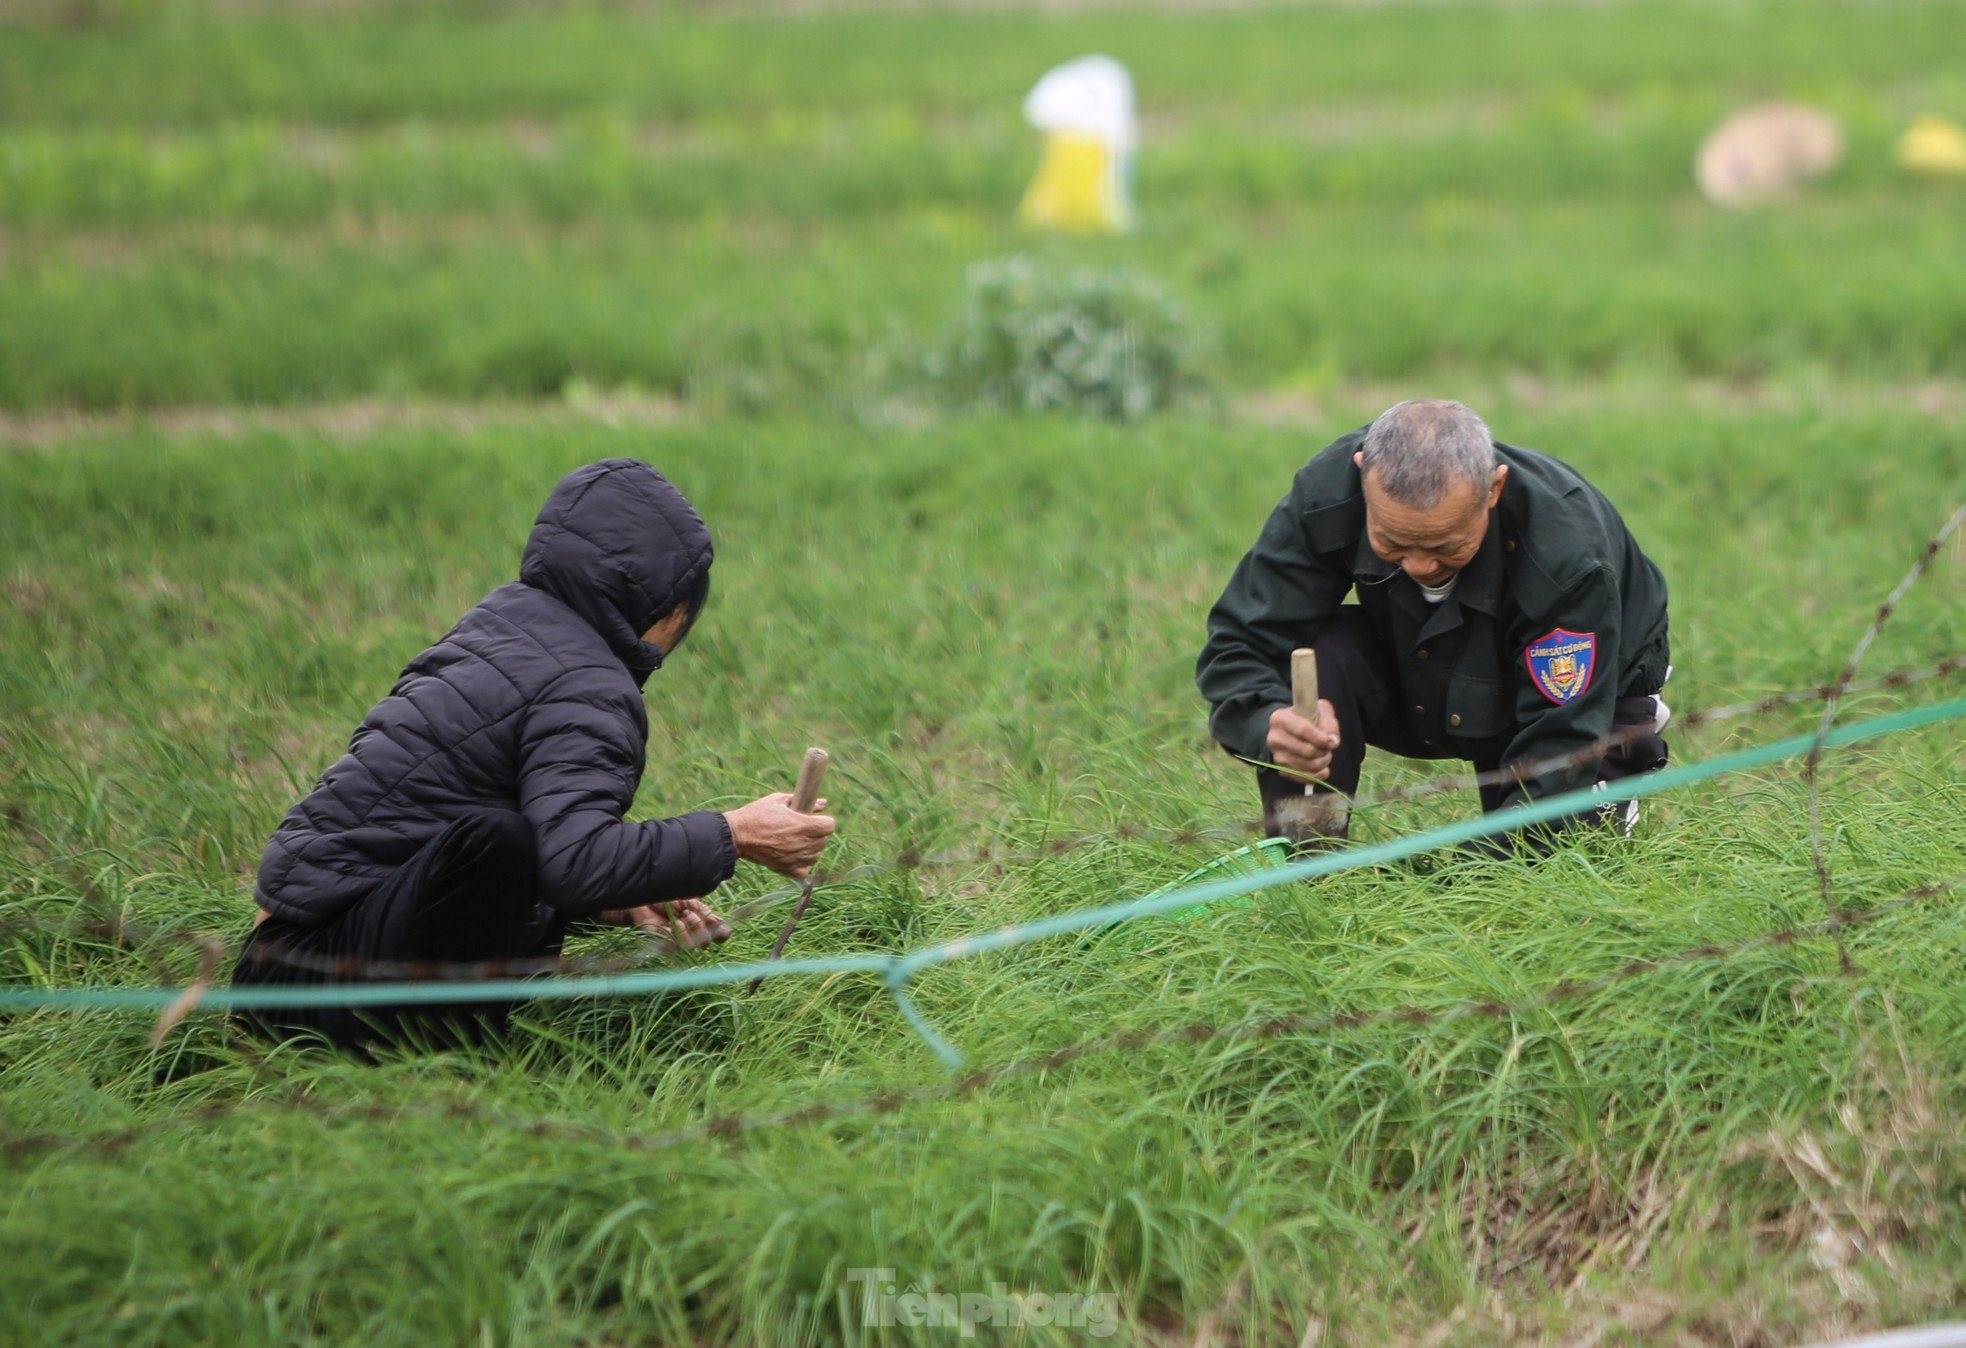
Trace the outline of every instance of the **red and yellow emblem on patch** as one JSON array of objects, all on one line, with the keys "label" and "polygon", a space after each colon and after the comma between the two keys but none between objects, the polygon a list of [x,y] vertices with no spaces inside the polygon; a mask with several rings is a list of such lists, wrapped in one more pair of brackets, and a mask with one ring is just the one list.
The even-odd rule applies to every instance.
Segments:
[{"label": "red and yellow emblem on patch", "polygon": [[1556,629],[1526,646],[1525,660],[1531,679],[1547,699],[1558,705],[1566,704],[1581,696],[1589,687],[1594,673],[1597,645],[1595,633],[1580,633],[1562,629]]}]

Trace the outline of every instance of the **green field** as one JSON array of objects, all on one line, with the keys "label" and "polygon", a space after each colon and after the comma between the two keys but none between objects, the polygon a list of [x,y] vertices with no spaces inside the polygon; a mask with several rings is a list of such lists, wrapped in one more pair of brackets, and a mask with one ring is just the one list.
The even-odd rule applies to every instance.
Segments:
[{"label": "green field", "polygon": [[[625,5],[75,3],[0,24],[0,989],[182,984],[200,965],[186,932],[241,939],[260,847],[406,661],[515,567],[538,502],[567,468],[617,453],[653,461],[693,497],[718,536],[717,600],[685,651],[651,682],[647,816],[737,803],[785,786],[806,744],[833,750],[838,869],[938,851],[1017,853],[866,876],[821,889],[793,953],[886,953],[1152,892],[1216,855],[1255,811],[1250,781],[1209,742],[1191,675],[1206,606],[1303,459],[1402,396],[1465,397],[1505,439],[1563,456],[1608,491],[1672,584],[1675,708],[1709,707],[1828,681],[1966,487],[1966,186],[1900,176],[1888,148],[1911,114],[1966,115],[1966,10],[1953,3],[1714,0],[1220,8],[719,10]],[[1966,892],[1911,903],[1827,937],[1633,967],[1821,921],[1804,771],[1792,761],[1664,794],[1631,840],[1590,839],[1548,861],[1393,865],[1278,889],[1202,920],[1040,942],[927,970],[910,985],[921,1012],[983,1069],[1115,1034],[1139,1040],[935,1098],[946,1073],[872,974],[529,1005],[509,1045],[364,1063],[241,1041],[197,1011],[152,1051],[144,1013],[0,1011],[0,1338],[10,1343],[961,1343],[954,1327],[868,1328],[850,1269],[893,1268],[901,1289],[1113,1294],[1112,1328],[981,1329],[984,1342],[1184,1344],[1783,1343],[1946,1317],[1966,1299]],[[1014,254],[1158,277],[1191,317],[1214,398],[1127,425],[949,407],[895,377],[957,321],[971,264]],[[1821,775],[1822,838],[1837,901],[1857,911],[1966,871],[1966,754],[1955,722],[1832,753]],[[1094,49],[1133,67],[1146,122],[1134,236],[1059,242],[1021,232],[1013,208],[1037,154],[1016,102],[1047,64]],[[1723,215],[1692,188],[1694,146],[1730,108],[1766,96],[1808,98],[1845,119],[1849,161],[1791,204]],[[1864,676],[1966,653],[1966,543],[1951,540],[1867,655]],[[1809,704],[1675,732],[1682,764],[1814,728]],[[1379,842],[1474,813],[1470,791],[1361,809],[1355,837]],[[1179,1030],[1468,1004],[1511,1009],[1190,1041]],[[670,1135],[722,1115],[770,1116],[887,1093],[928,1097],[729,1137]],[[1846,698],[1846,721],[1966,695],[1957,676]],[[764,957],[786,908],[773,902],[698,966]],[[781,881],[745,867],[723,899],[782,898]],[[1427,775],[1375,757],[1368,790]]]}]

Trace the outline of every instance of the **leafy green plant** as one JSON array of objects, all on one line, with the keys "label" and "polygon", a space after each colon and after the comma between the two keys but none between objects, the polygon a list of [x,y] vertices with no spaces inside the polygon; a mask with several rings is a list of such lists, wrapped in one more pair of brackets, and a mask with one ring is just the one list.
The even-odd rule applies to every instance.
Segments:
[{"label": "leafy green plant", "polygon": [[1158,282],[1128,268],[1056,270],[1023,254],[974,264],[969,271],[967,305],[954,327],[923,359],[928,384],[945,400],[956,405],[1028,411],[1071,410],[1110,420],[1131,421],[1160,410],[1208,401],[1214,386],[1205,369],[1213,344]]}]

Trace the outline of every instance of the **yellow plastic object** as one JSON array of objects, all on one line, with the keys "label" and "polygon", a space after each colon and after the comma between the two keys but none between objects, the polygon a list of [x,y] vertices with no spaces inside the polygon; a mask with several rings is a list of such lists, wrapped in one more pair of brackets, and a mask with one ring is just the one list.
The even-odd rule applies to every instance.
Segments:
[{"label": "yellow plastic object", "polygon": [[1024,222],[1037,227],[1082,234],[1117,233],[1130,228],[1132,222],[1119,155],[1096,137],[1068,132],[1048,133],[1039,167],[1023,197],[1019,213]]},{"label": "yellow plastic object", "polygon": [[1952,176],[1966,176],[1966,132],[1958,124],[1937,116],[1927,115],[1916,119],[1897,142],[1895,157],[1900,166],[1911,171]]}]

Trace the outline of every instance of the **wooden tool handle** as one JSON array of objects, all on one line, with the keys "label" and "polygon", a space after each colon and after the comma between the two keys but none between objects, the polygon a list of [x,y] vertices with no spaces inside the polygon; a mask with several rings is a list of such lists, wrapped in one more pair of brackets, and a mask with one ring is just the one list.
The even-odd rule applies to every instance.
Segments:
[{"label": "wooden tool handle", "polygon": [[812,813],[819,794],[824,774],[829,761],[829,754],[821,748],[814,747],[807,750],[801,764],[790,808],[798,813],[807,814]]},{"label": "wooden tool handle", "polygon": [[[829,757],[825,750],[813,746],[804,754],[790,805],[790,809],[803,814],[811,814],[816,804]],[[798,903],[783,927],[768,958],[775,961],[781,956],[798,922],[810,903],[813,895],[813,881],[809,876],[804,883]],[[765,978],[761,972],[749,984],[749,992],[755,995]]]},{"label": "wooden tool handle", "polygon": [[1292,653],[1291,662],[1293,705],[1295,711],[1316,725],[1320,724],[1318,676],[1315,652],[1310,648],[1297,648]]}]

